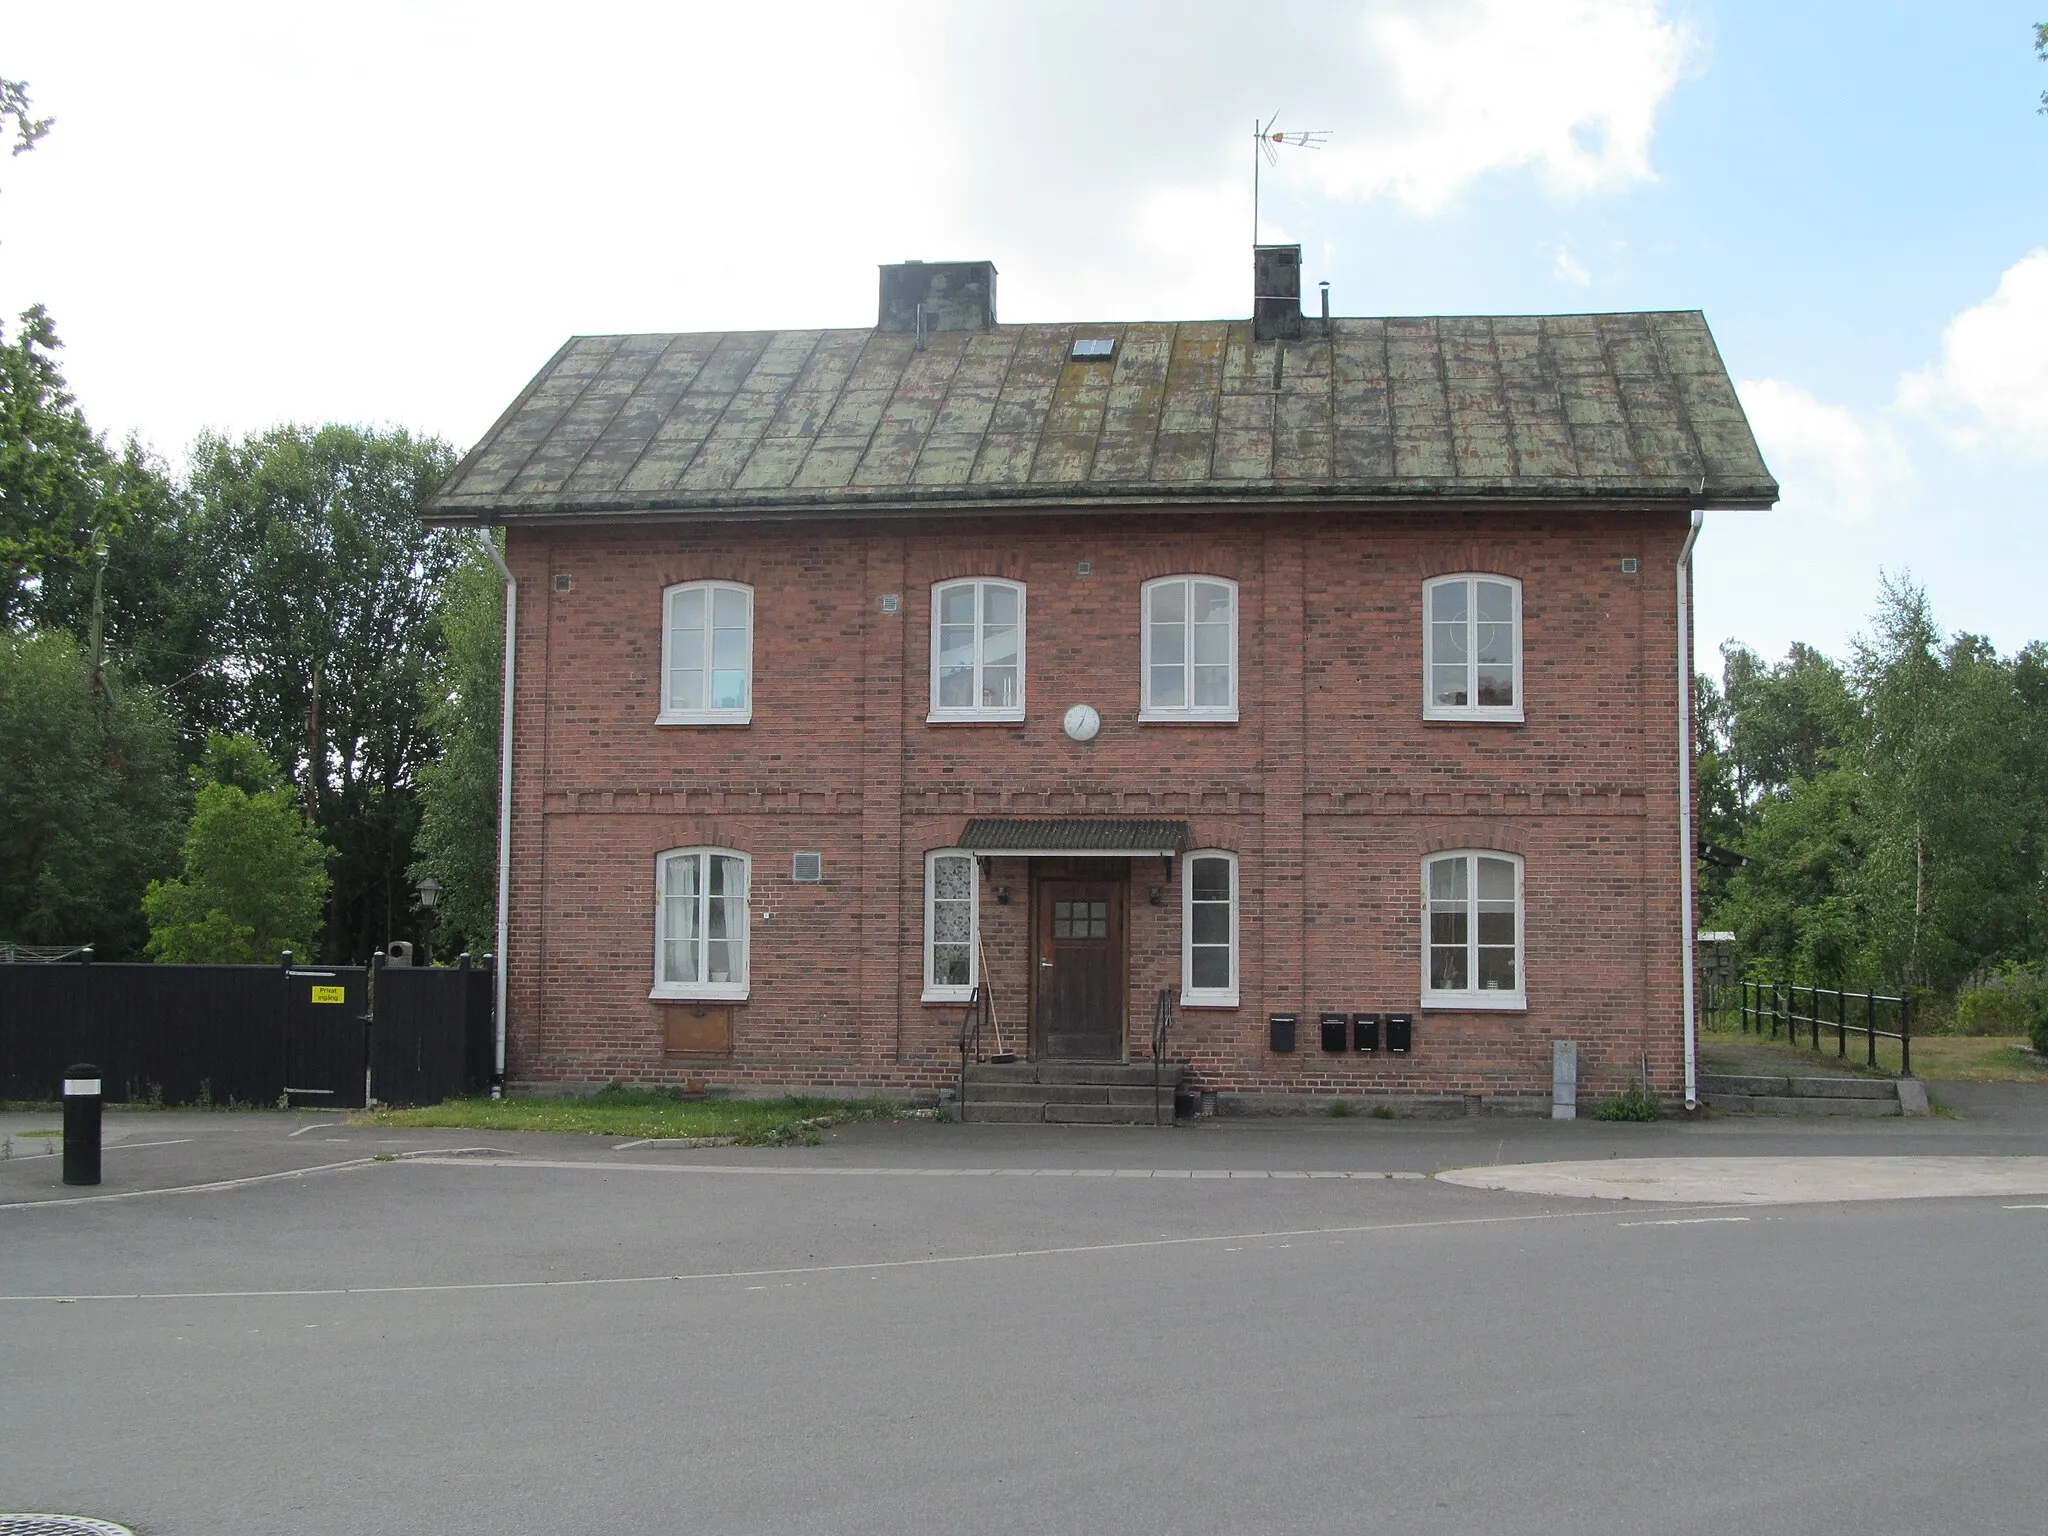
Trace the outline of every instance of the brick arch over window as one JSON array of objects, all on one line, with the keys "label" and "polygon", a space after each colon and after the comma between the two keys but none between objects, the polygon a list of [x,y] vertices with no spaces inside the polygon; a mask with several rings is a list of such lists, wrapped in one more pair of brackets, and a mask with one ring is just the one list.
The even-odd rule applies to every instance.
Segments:
[{"label": "brick arch over window", "polygon": [[1163,577],[1198,575],[1222,578],[1242,587],[1258,580],[1262,570],[1260,562],[1233,545],[1188,545],[1142,554],[1135,567],[1136,579],[1142,584]]},{"label": "brick arch over window", "polygon": [[931,553],[905,576],[905,580],[913,586],[921,585],[927,590],[954,580],[978,578],[1005,580],[1022,584],[1028,579],[1024,559],[1014,548],[1002,549],[989,547],[964,550],[944,550]]},{"label": "brick arch over window", "polygon": [[725,582],[757,588],[763,584],[758,560],[750,556],[708,551],[703,553],[685,552],[666,552],[659,567],[659,580],[662,588],[703,581]]},{"label": "brick arch over window", "polygon": [[1527,838],[1513,821],[1489,821],[1466,818],[1448,818],[1442,829],[1427,833],[1415,843],[1414,851],[1417,857],[1450,850],[1484,848],[1526,857],[1529,851]]},{"label": "brick arch over window", "polygon": [[1532,568],[1526,553],[1518,547],[1501,545],[1487,540],[1474,539],[1465,541],[1432,543],[1417,551],[1411,563],[1411,574],[1420,582],[1442,576],[1472,573],[1496,574],[1527,582]]}]

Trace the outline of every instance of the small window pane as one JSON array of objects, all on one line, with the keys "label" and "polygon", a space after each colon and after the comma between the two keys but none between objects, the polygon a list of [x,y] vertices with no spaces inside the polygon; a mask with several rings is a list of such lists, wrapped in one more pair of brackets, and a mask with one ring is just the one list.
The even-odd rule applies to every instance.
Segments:
[{"label": "small window pane", "polygon": [[1230,911],[1227,903],[1198,902],[1193,905],[1191,913],[1191,941],[1195,944],[1229,944]]},{"label": "small window pane", "polygon": [[935,946],[933,960],[933,984],[939,986],[965,986],[970,984],[969,950],[966,945],[939,944]]},{"label": "small window pane", "polygon": [[1465,582],[1453,581],[1440,583],[1432,589],[1432,619],[1440,623],[1456,623],[1461,627],[1467,615],[1466,601],[1467,591]]},{"label": "small window pane", "polygon": [[1190,983],[1194,989],[1220,991],[1228,989],[1230,982],[1230,961],[1228,947],[1195,947],[1190,956]]},{"label": "small window pane", "polygon": [[1511,707],[1514,702],[1513,671],[1511,666],[1480,666],[1478,670],[1478,701],[1481,706]]},{"label": "small window pane", "polygon": [[1216,858],[1198,858],[1193,861],[1193,868],[1190,877],[1193,883],[1193,897],[1196,902],[1228,900],[1230,867],[1228,860]]},{"label": "small window pane", "polygon": [[1513,901],[1515,894],[1515,866],[1510,860],[1482,857],[1476,861],[1478,866],[1478,896],[1485,901]]},{"label": "small window pane", "polygon": [[1462,664],[1466,659],[1467,626],[1461,623],[1454,625],[1437,625],[1433,627],[1434,659],[1439,664]]},{"label": "small window pane", "polygon": [[1430,865],[1430,893],[1433,900],[1463,899],[1466,893],[1466,860],[1461,857],[1448,857],[1435,860]]},{"label": "small window pane", "polygon": [[1000,628],[992,628],[985,635],[983,647],[983,660],[985,665],[1014,665],[1018,652],[1019,632],[1013,625]]},{"label": "small window pane", "polygon": [[984,589],[984,622],[991,627],[1004,626],[1015,627],[1018,617],[1018,593],[1016,589],[1008,586],[992,585]]},{"label": "small window pane", "polygon": [[1197,624],[1193,630],[1193,659],[1197,664],[1212,663],[1227,666],[1229,659],[1230,635],[1228,625]]},{"label": "small window pane", "polygon": [[744,709],[746,701],[745,678],[744,673],[736,671],[717,671],[712,674],[711,707],[718,709]]},{"label": "small window pane", "polygon": [[1476,660],[1483,664],[1512,664],[1512,626],[1507,624],[1482,623],[1477,626]]},{"label": "small window pane", "polygon": [[747,621],[748,598],[746,593],[727,588],[716,589],[713,612],[715,625],[720,628],[735,627],[743,628]]},{"label": "small window pane", "polygon": [[700,669],[676,669],[671,674],[670,690],[672,707],[679,709],[699,709],[703,707],[704,687],[704,672]]},{"label": "small window pane", "polygon": [[673,595],[671,624],[680,629],[700,631],[704,628],[706,592],[701,588],[689,588]]},{"label": "small window pane", "polygon": [[1216,583],[1194,582],[1192,595],[1193,617],[1197,623],[1213,622],[1227,623],[1231,617],[1231,588]]},{"label": "small window pane", "polygon": [[1477,617],[1482,626],[1489,623],[1510,624],[1513,616],[1513,590],[1508,584],[1486,581],[1477,582]]},{"label": "small window pane", "polygon": [[939,702],[942,707],[955,708],[967,708],[973,705],[973,675],[971,666],[949,666],[941,669],[939,685]]},{"label": "small window pane", "polygon": [[1463,666],[1435,666],[1433,670],[1433,699],[1436,704],[1461,706],[1467,703],[1466,681],[1468,676]]},{"label": "small window pane", "polygon": [[972,626],[975,621],[975,587],[971,584],[961,584],[940,589],[940,616],[942,624]]},{"label": "small window pane", "polygon": [[704,650],[704,632],[700,629],[679,629],[671,636],[670,659],[672,667],[678,669],[695,669],[703,666]]},{"label": "small window pane", "polygon": [[936,896],[942,900],[966,900],[972,897],[974,871],[972,858],[964,856],[950,856],[934,860],[934,886]]},{"label": "small window pane", "polygon": [[723,669],[739,669],[744,667],[746,659],[746,636],[743,630],[724,628],[714,630],[713,657],[713,666]]},{"label": "small window pane", "polygon": [[1020,702],[1017,668],[1013,665],[988,668],[984,674],[981,703],[985,708],[1015,708]]},{"label": "small window pane", "polygon": [[1515,952],[1512,946],[1497,948],[1481,946],[1478,951],[1479,986],[1483,990],[1514,990],[1517,985],[1515,971]]},{"label": "small window pane", "polygon": [[1166,582],[1148,589],[1152,605],[1151,617],[1155,623],[1180,622],[1186,617],[1186,584],[1179,582]]},{"label": "small window pane", "polygon": [[1152,638],[1152,658],[1155,665],[1180,665],[1185,659],[1185,630],[1183,626],[1177,624],[1155,626]]},{"label": "small window pane", "polygon": [[1194,666],[1194,691],[1193,702],[1196,707],[1226,707],[1231,703],[1230,672],[1228,666]]},{"label": "small window pane", "polygon": [[1151,704],[1159,708],[1183,707],[1185,702],[1183,669],[1177,666],[1154,666],[1151,670]]},{"label": "small window pane", "polygon": [[712,940],[707,946],[707,979],[713,983],[729,983],[739,979],[738,971],[741,946],[737,941]]},{"label": "small window pane", "polygon": [[1454,944],[1462,946],[1466,942],[1468,914],[1463,905],[1453,907],[1433,908],[1430,914],[1430,938],[1432,943],[1443,945]]},{"label": "small window pane", "polygon": [[1442,947],[1432,946],[1430,954],[1431,964],[1431,987],[1435,990],[1467,990],[1467,950],[1460,944],[1456,947]]}]

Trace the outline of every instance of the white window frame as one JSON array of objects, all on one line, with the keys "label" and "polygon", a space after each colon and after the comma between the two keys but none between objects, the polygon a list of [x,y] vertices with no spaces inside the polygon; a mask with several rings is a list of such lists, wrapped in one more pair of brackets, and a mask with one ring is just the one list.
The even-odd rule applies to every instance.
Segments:
[{"label": "white window frame", "polygon": [[[661,610],[661,647],[660,706],[656,725],[748,725],[752,720],[753,645],[755,624],[755,593],[751,585],[718,579],[678,583],[664,589]],[[712,648],[716,597],[719,592],[738,592],[746,601],[745,701],[740,708],[682,708],[675,705],[671,693],[671,667],[674,627],[671,618],[673,606],[681,595],[691,591],[704,591],[706,620],[704,657],[705,699],[711,698]]]},{"label": "white window frame", "polygon": [[[1520,579],[1492,572],[1464,572],[1432,578],[1422,585],[1423,658],[1422,677],[1423,717],[1428,720],[1518,723],[1524,721],[1523,644],[1523,593]],[[1509,586],[1512,605],[1513,705],[1440,705],[1434,702],[1435,628],[1433,617],[1434,594],[1438,588],[1458,582],[1467,586],[1467,698],[1477,699],[1477,583],[1484,581]]]},{"label": "white window frame", "polygon": [[[974,853],[955,847],[929,850],[925,857],[923,975],[922,1001],[928,1003],[963,1003],[970,1000],[979,981],[979,902],[980,872]],[[938,983],[935,979],[936,919],[936,864],[940,859],[964,858],[974,867],[970,884],[968,981],[966,985]]]},{"label": "white window frame", "polygon": [[[1181,1006],[1234,1008],[1240,1005],[1240,922],[1242,905],[1238,855],[1228,850],[1211,848],[1188,851],[1182,857],[1182,971]],[[1222,859],[1228,863],[1230,900],[1229,953],[1229,982],[1225,988],[1200,988],[1195,985],[1193,961],[1194,862],[1199,859]]]},{"label": "white window frame", "polygon": [[[1195,573],[1157,578],[1144,583],[1141,592],[1141,662],[1139,719],[1141,723],[1237,722],[1239,718],[1239,588],[1235,580],[1213,575]],[[1184,613],[1192,614],[1192,585],[1199,582],[1222,586],[1229,592],[1231,621],[1229,628],[1229,699],[1227,705],[1158,706],[1152,702],[1153,655],[1153,593],[1175,584],[1184,588]],[[1183,651],[1184,684],[1183,697],[1192,701],[1192,635],[1188,636]]]},{"label": "white window frame", "polygon": [[[751,857],[742,851],[724,847],[700,846],[665,849],[655,859],[654,982],[651,999],[674,999],[742,1001],[749,996],[751,967]],[[740,975],[738,980],[682,982],[663,979],[663,950],[666,937],[666,880],[671,861],[690,856],[702,862],[716,856],[739,861],[741,875]],[[708,914],[700,908],[698,927],[700,947],[710,944]],[[700,903],[709,903],[709,878],[700,881]],[[700,963],[700,973],[708,968]]]},{"label": "white window frame", "polygon": [[[935,583],[931,589],[929,703],[928,723],[1015,722],[1025,719],[1026,679],[1026,588],[1022,582],[998,578],[961,577]],[[1014,592],[1017,600],[1017,703],[1012,706],[944,706],[940,704],[941,596],[947,589],[973,587],[975,594],[973,697],[981,698],[985,634],[985,594],[988,589],[1001,588]]]},{"label": "white window frame", "polygon": [[[1502,850],[1486,848],[1449,849],[1427,855],[1421,862],[1421,1008],[1430,1009],[1526,1011],[1526,902],[1523,857]],[[1466,931],[1467,977],[1476,982],[1478,975],[1478,860],[1483,858],[1507,861],[1513,866],[1515,886],[1515,988],[1511,991],[1503,989],[1434,989],[1431,983],[1430,869],[1439,862],[1453,858],[1467,860]]]}]

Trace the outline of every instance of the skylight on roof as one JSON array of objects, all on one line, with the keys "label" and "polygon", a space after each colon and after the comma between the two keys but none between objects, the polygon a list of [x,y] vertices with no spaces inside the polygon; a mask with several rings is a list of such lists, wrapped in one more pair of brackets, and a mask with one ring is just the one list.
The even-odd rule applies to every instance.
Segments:
[{"label": "skylight on roof", "polygon": [[1074,340],[1071,357],[1076,360],[1101,359],[1111,357],[1115,344],[1113,338],[1082,338]]}]

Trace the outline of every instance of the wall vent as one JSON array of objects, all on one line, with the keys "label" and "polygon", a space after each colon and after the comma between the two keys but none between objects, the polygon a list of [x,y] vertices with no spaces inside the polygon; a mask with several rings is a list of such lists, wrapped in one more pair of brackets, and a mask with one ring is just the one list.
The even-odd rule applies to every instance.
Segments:
[{"label": "wall vent", "polygon": [[822,854],[815,851],[802,851],[792,854],[792,880],[797,883],[818,883],[822,881]]}]

